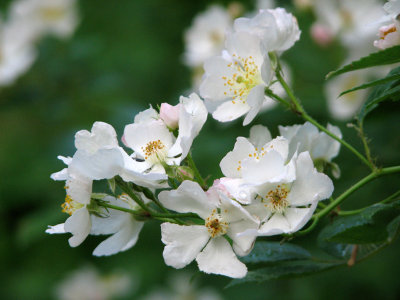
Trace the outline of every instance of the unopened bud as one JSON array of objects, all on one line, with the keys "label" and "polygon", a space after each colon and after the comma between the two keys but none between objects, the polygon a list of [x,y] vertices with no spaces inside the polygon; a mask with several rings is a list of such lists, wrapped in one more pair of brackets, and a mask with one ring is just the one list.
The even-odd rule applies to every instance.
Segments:
[{"label": "unopened bud", "polygon": [[160,107],[160,117],[169,128],[173,130],[177,129],[179,124],[179,118],[180,104],[173,106],[167,103],[162,103]]}]

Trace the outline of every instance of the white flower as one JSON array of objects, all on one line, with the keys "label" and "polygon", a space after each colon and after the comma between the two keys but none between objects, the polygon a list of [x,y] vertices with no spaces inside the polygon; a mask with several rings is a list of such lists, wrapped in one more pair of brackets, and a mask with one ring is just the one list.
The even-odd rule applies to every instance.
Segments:
[{"label": "white flower", "polygon": [[0,86],[12,84],[16,78],[27,71],[34,61],[36,57],[36,52],[32,44],[32,36],[30,30],[18,23],[2,23],[0,19]]},{"label": "white flower", "polygon": [[84,268],[77,270],[70,274],[61,282],[56,287],[56,299],[61,300],[104,300],[115,299],[113,298],[126,295],[129,290],[131,290],[134,285],[131,278],[126,274],[118,272],[110,273],[105,276],[100,274],[96,269],[89,267],[84,267]]},{"label": "white flower", "polygon": [[[167,265],[177,268],[183,268],[196,258],[200,271],[208,273],[219,274],[235,278],[243,278],[247,272],[246,266],[237,259],[235,253],[241,256],[247,255],[252,249],[255,239],[251,236],[237,235],[245,230],[256,230],[259,225],[257,220],[251,217],[249,213],[236,202],[228,198],[224,194],[220,194],[218,198],[208,196],[197,183],[190,181],[184,181],[177,190],[160,192],[159,197],[160,201],[166,208],[183,213],[190,212],[197,213],[204,221],[204,225],[190,225],[186,226],[167,223],[161,224],[162,240],[165,245],[163,256]],[[226,239],[225,234],[232,240],[232,247]]]},{"label": "white flower", "polygon": [[78,22],[76,7],[76,0],[18,0],[13,2],[10,8],[10,14],[11,22],[17,22],[24,23],[26,27],[28,27],[39,37],[49,33],[62,38],[69,37],[74,31]]},{"label": "white flower", "polygon": [[248,18],[239,18],[234,21],[234,30],[237,32],[246,32],[258,36],[262,42],[263,45],[268,52],[275,51],[284,51],[292,47],[296,41],[300,38],[300,32],[296,18],[291,14],[286,12],[286,10],[282,8],[278,8],[274,9],[260,10],[256,16],[250,19]]},{"label": "white flower", "polygon": [[353,117],[365,101],[367,96],[368,90],[364,89],[351,92],[339,97],[340,93],[344,91],[365,83],[368,79],[368,75],[369,71],[359,70],[360,71],[345,73],[340,76],[333,78],[326,82],[324,89],[325,95],[328,101],[328,108],[331,114],[335,119],[342,120],[347,120]]},{"label": "white flower", "polygon": [[379,39],[374,41],[374,46],[380,49],[384,49],[392,47],[400,44],[400,22],[396,22],[389,25],[383,26],[379,29]]},{"label": "white flower", "polygon": [[264,184],[266,182],[271,182],[292,181],[294,178],[294,166],[292,162],[287,163],[289,150],[289,143],[284,137],[277,137],[271,141],[271,136],[267,128],[260,125],[251,127],[250,138],[238,137],[233,150],[231,151],[221,160],[220,165],[222,172],[230,180],[221,178],[221,183],[236,200],[244,204],[250,203],[253,195],[252,188],[245,188],[246,185],[253,186]]},{"label": "white flower", "polygon": [[135,151],[134,156],[137,159],[138,171],[150,173],[165,174],[165,170],[162,164],[173,165],[179,165],[182,160],[187,156],[194,139],[198,134],[205,122],[207,117],[207,111],[202,100],[194,93],[187,98],[182,96],[180,99],[179,114],[179,133],[176,139],[163,120],[159,119],[158,114],[152,107],[136,116],[133,124],[130,124],[125,127],[123,140],[126,145]]},{"label": "white flower", "polygon": [[249,212],[260,218],[261,225],[257,235],[267,236],[285,233],[292,233],[297,231],[303,227],[311,217],[319,201],[330,197],[333,191],[333,184],[330,178],[324,174],[318,173],[314,167],[310,156],[308,152],[303,152],[295,159],[296,171],[296,178],[290,182],[285,181],[279,182],[269,182],[257,187],[256,190],[258,195],[251,205],[246,207]]},{"label": "white flower", "polygon": [[319,0],[314,2],[314,11],[317,19],[316,24],[325,30],[325,36],[337,37],[345,47],[352,49],[359,57],[368,54],[373,50],[371,43],[376,33],[378,25],[377,20],[381,19],[382,15],[382,8],[380,0],[339,0],[335,1],[327,0]]},{"label": "white flower", "polygon": [[207,10],[196,16],[191,27],[185,32],[185,53],[184,60],[187,65],[192,67],[201,66],[207,59],[220,53],[224,46],[225,32],[232,27],[232,19],[227,10],[220,6],[214,5],[208,8]]},{"label": "white flower", "polygon": [[73,234],[69,241],[71,247],[75,247],[82,243],[89,233],[91,229],[91,224],[90,215],[87,207],[91,202],[92,186],[93,180],[110,179],[119,174],[125,181],[133,181],[138,184],[151,187],[156,186],[160,186],[159,181],[164,178],[155,175],[143,175],[133,170],[137,168],[134,161],[128,156],[118,144],[115,131],[111,125],[101,122],[95,122],[90,133],[88,130],[82,130],[76,133],[75,138],[75,147],[78,149],[72,158],[59,157],[68,167],[58,172],[51,175],[52,180],[66,180],[66,190],[67,194],[65,202],[62,207],[64,212],[68,213],[70,216],[65,223],[50,227],[46,232],[49,233],[62,233],[69,232]]},{"label": "white flower", "polygon": [[[101,217],[94,215],[91,216],[92,226],[90,234],[97,235],[108,235],[112,234],[113,235],[99,244],[94,251],[92,255],[99,256],[106,256],[115,254],[119,252],[128,250],[136,244],[140,232],[145,222],[142,222],[135,220],[132,214],[118,210],[110,209],[104,210],[105,217]],[[108,195],[102,200],[108,202],[113,205],[124,208],[135,209],[137,208],[137,204],[127,195],[122,195],[117,199]],[[146,198],[141,196],[142,200]]]},{"label": "white flower", "polygon": [[[296,151],[299,153],[308,151],[313,161],[321,160],[327,162],[331,162],[332,159],[338,155],[340,148],[340,143],[329,136],[325,132],[321,132],[312,124],[307,122],[302,125],[283,126],[279,126],[279,133],[289,141],[289,157],[292,157]],[[342,137],[341,131],[338,127],[328,124],[327,129],[340,138]]]},{"label": "white flower", "polygon": [[243,32],[230,34],[227,38],[226,43],[227,51],[224,51],[222,56],[213,57],[206,61],[204,66],[205,74],[203,81],[200,87],[200,94],[206,101],[209,111],[213,111],[213,118],[221,122],[231,121],[240,117],[246,114],[243,125],[249,124],[258,113],[266,99],[264,94],[264,90],[270,83],[272,76],[272,71],[267,53],[261,51],[260,41],[256,36]]}]

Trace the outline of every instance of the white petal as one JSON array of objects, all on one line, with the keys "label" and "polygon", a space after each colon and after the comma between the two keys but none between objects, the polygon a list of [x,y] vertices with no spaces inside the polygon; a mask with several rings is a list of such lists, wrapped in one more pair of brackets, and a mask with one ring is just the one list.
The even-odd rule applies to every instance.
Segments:
[{"label": "white petal", "polygon": [[239,178],[230,178],[224,177],[219,179],[220,181],[220,185],[222,185],[225,189],[228,194],[228,197],[233,198],[242,204],[250,204],[255,196],[255,192],[253,188],[245,185],[245,183],[243,179]]},{"label": "white petal", "polygon": [[314,203],[311,207],[307,208],[294,208],[288,207],[285,211],[285,216],[287,220],[290,225],[290,233],[296,232],[297,231],[301,229],[310,219],[318,203]]},{"label": "white petal", "polygon": [[67,166],[68,165],[71,163],[72,159],[71,157],[65,157],[60,155],[58,156],[57,157],[57,158],[64,162]]},{"label": "white petal", "polygon": [[271,141],[272,139],[270,132],[267,127],[266,127],[262,125],[255,125],[251,127],[250,132],[249,139],[248,139],[256,148],[261,149],[266,143]]},{"label": "white petal", "polygon": [[191,225],[193,226],[185,226],[169,223],[163,223],[161,226],[162,242],[166,245],[163,252],[163,256],[166,264],[175,268],[182,268],[194,260],[201,250],[206,244],[210,237],[208,232],[205,226]]},{"label": "white petal", "polygon": [[78,150],[75,154],[71,163],[69,166],[71,170],[78,170],[79,173],[87,177],[95,180],[108,179],[113,177],[119,174],[124,165],[124,160],[122,154],[123,151],[121,147],[115,147],[117,148],[105,149],[100,149],[94,153],[90,154],[85,151]]},{"label": "white petal", "polygon": [[228,177],[233,178],[241,177],[242,172],[241,169],[241,162],[251,154],[255,152],[255,148],[246,138],[242,137],[238,137],[232,151],[228,152],[226,156],[221,160],[220,165],[221,170],[224,175]]},{"label": "white petal", "polygon": [[289,174],[289,168],[280,154],[276,150],[271,150],[259,159],[249,158],[242,162],[242,175],[244,180],[248,183],[254,185],[258,185],[262,184],[266,182],[279,182],[284,180],[289,181],[293,180]]},{"label": "white petal", "polygon": [[307,205],[316,201],[322,200],[330,197],[334,189],[332,181],[327,175],[318,172],[315,168],[308,152],[303,152],[298,157],[296,163],[296,179],[292,186],[287,199],[291,206],[296,206]]},{"label": "white petal", "polygon": [[[340,143],[329,136],[325,132],[320,132],[318,138],[314,140],[312,144],[311,155],[313,160],[318,159],[323,159],[329,162],[338,155],[340,148]],[[338,127],[328,124],[327,129],[334,134],[340,138],[342,137],[341,131]]]},{"label": "white petal", "polygon": [[107,147],[105,146],[113,147],[118,145],[115,129],[110,125],[106,123],[102,122],[95,122],[92,127],[91,132],[84,130],[78,131],[75,136],[75,147],[79,150],[83,150],[89,152],[87,153],[92,153],[96,151],[101,147]]},{"label": "white petal", "polygon": [[121,229],[113,235],[102,242],[94,249],[93,255],[98,256],[106,256],[115,254],[119,252],[127,250],[136,244],[137,240],[138,240],[139,234],[144,224],[145,223],[136,221],[131,217],[131,219],[123,224]]},{"label": "white petal", "polygon": [[130,124],[125,127],[124,133],[124,137],[127,145],[134,150],[136,154],[140,154],[143,158],[145,156],[144,150],[149,142],[156,141],[160,140],[167,151],[172,146],[174,139],[173,135],[168,129],[162,120],[151,120],[151,121],[139,123]]},{"label": "white petal", "polygon": [[[225,100],[230,98],[234,95],[227,86],[224,86],[225,81],[222,77],[224,76],[229,77],[224,74],[223,76],[219,75],[211,74],[205,76],[199,88],[200,93],[201,97],[202,97],[211,101],[216,101]],[[226,73],[232,73],[229,69]]]},{"label": "white petal", "polygon": [[256,116],[260,110],[262,106],[265,99],[264,91],[265,87],[264,85],[258,85],[253,88],[252,89],[247,97],[247,103],[250,107],[250,109],[247,114],[243,122],[243,126],[245,126],[249,124]]},{"label": "white petal", "polygon": [[150,108],[141,112],[136,115],[134,119],[134,123],[145,123],[149,121],[156,120],[160,117],[159,116],[156,110],[151,107]]},{"label": "white petal", "polygon": [[229,53],[232,55],[234,54],[242,58],[247,58],[252,56],[256,65],[260,67],[264,60],[263,56],[260,50],[260,42],[259,38],[254,35],[244,32],[235,32],[227,35],[226,40],[226,47]]},{"label": "white petal", "polygon": [[203,101],[199,97],[196,93],[192,93],[188,98],[181,96],[180,100],[181,106],[180,105],[179,124],[179,133],[177,139],[175,143],[169,151],[168,156],[170,157],[174,157],[181,153],[180,160],[184,159],[187,155],[192,145],[194,139],[199,133],[201,129],[206,121],[208,113]]},{"label": "white petal", "polygon": [[288,160],[289,147],[289,143],[288,140],[282,137],[278,136],[278,137],[272,140],[263,146],[264,150],[267,151],[274,150],[278,152],[281,155],[285,162]]},{"label": "white petal", "polygon": [[250,107],[247,103],[243,103],[237,102],[233,103],[232,101],[227,101],[218,106],[217,108],[212,115],[214,119],[215,119],[221,122],[226,122],[234,120],[242,116],[247,113],[250,109]]},{"label": "white petal", "polygon": [[83,204],[89,204],[90,202],[92,190],[92,180],[84,176],[77,172],[72,172],[74,173],[69,174],[68,180],[66,182],[66,187],[67,193],[70,197],[73,200]]},{"label": "white petal", "polygon": [[180,185],[177,190],[166,191],[162,191],[158,196],[161,203],[167,208],[181,213],[185,213],[190,212],[197,213],[201,218],[205,219],[210,216],[213,209],[215,209],[215,205],[208,199],[207,195],[200,186],[197,182],[190,181],[186,180]]},{"label": "white petal", "polygon": [[275,213],[271,218],[262,225],[261,226],[259,230],[259,235],[262,236],[267,236],[276,235],[284,233],[287,233],[291,231],[291,227],[288,221],[282,214],[276,213]]},{"label": "white petal", "polygon": [[60,223],[62,224],[58,224],[53,226],[49,225],[45,232],[51,234],[57,234],[66,233],[66,232],[64,228],[64,223]]},{"label": "white petal", "polygon": [[[95,215],[91,215],[91,219],[92,223],[91,230],[90,234],[94,235],[107,234],[113,234],[120,230],[124,226],[122,225],[133,218],[129,213],[118,210],[108,208],[107,210],[104,210],[105,217],[99,217]],[[128,203],[110,196],[106,196],[103,200],[109,202],[110,204],[124,208],[130,208]]]},{"label": "white petal", "polygon": [[62,169],[62,170],[58,172],[52,173],[50,177],[52,177],[50,178],[56,181],[63,181],[68,179],[68,170],[69,169],[66,168]]},{"label": "white petal", "polygon": [[235,72],[233,68],[228,67],[228,64],[232,61],[228,60],[227,60],[220,56],[214,56],[205,61],[204,65],[204,69],[205,73],[210,75],[221,76],[232,77]]},{"label": "white petal", "polygon": [[84,208],[79,209],[72,214],[66,221],[64,225],[65,232],[70,232],[73,236],[69,239],[69,243],[71,247],[75,247],[81,244],[86,238],[89,235],[91,227],[91,221],[87,207],[82,207]]},{"label": "white petal", "polygon": [[197,256],[196,260],[198,264],[200,270],[206,273],[218,274],[228,276],[234,278],[243,278],[247,273],[247,267],[243,263],[239,261],[227,240],[222,237],[218,237],[210,240],[210,241],[200,254]]}]

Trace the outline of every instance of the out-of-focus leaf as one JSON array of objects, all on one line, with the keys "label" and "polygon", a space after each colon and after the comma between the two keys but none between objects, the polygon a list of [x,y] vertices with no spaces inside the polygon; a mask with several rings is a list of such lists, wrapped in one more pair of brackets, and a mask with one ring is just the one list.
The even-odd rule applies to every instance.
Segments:
[{"label": "out-of-focus leaf", "polygon": [[399,207],[400,201],[395,202],[390,204],[376,204],[368,207],[359,213],[355,215],[340,217],[324,228],[319,235],[319,239],[324,241],[347,244],[366,244],[384,242],[388,237],[387,225],[396,217],[399,215]]},{"label": "out-of-focus leaf", "polygon": [[399,80],[393,81],[377,86],[370,95],[360,110],[357,116],[358,119],[361,123],[365,117],[373,110],[378,107],[379,103],[389,100],[396,101],[400,100],[400,82]]},{"label": "out-of-focus leaf", "polygon": [[249,271],[246,277],[241,279],[235,279],[230,282],[227,286],[228,287],[234,286],[239,284],[251,282],[261,283],[272,279],[276,279],[294,277],[298,277],[308,275],[342,265],[345,263],[343,262],[329,262],[309,260],[304,260],[300,261],[287,261],[278,263],[267,267],[252,271]]},{"label": "out-of-focus leaf", "polygon": [[262,241],[256,243],[251,253],[241,259],[245,263],[260,263],[281,261],[290,260],[294,260],[307,259],[311,257],[311,254],[305,249],[296,245],[291,244],[287,243],[281,244],[278,242],[268,242]]},{"label": "out-of-focus leaf", "polygon": [[[358,249],[357,248],[356,261],[364,259],[374,254],[388,245],[393,242],[399,232],[400,226],[400,215],[387,225],[388,238],[384,242],[378,243],[374,243],[357,245]],[[318,243],[319,247],[329,254],[337,258],[348,260],[351,257],[352,251],[355,246],[354,244],[344,244],[329,242],[319,239]]]},{"label": "out-of-focus leaf", "polygon": [[384,78],[369,82],[355,87],[342,92],[339,96],[340,98],[343,94],[344,95],[357,90],[364,89],[375,86],[383,84],[383,83],[392,82],[398,79],[400,79],[400,71],[398,68],[396,73],[392,75],[389,75]]},{"label": "out-of-focus leaf", "polygon": [[354,61],[338,69],[327,74],[326,78],[328,79],[336,76],[340,74],[356,70],[382,65],[392,64],[395,63],[400,62],[400,44],[399,46],[395,46],[384,50],[373,53],[367,56],[363,57],[356,61]]}]

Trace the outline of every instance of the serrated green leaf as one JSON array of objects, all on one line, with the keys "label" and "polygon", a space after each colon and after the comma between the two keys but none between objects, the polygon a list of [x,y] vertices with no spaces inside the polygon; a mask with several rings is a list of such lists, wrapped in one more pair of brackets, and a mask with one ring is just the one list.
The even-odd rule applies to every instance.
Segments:
[{"label": "serrated green leaf", "polygon": [[336,76],[340,74],[352,71],[371,67],[375,66],[391,64],[395,63],[400,62],[400,45],[373,53],[367,56],[363,57],[356,61],[354,61],[338,69],[327,74],[326,78],[328,79]]},{"label": "serrated green leaf", "polygon": [[340,97],[351,92],[359,90],[364,89],[375,86],[383,84],[383,83],[392,82],[398,79],[400,79],[400,69],[397,74],[389,75],[384,78],[369,82],[355,87],[342,92],[339,96]]},{"label": "serrated green leaf", "polygon": [[376,204],[368,207],[359,213],[355,215],[340,217],[324,228],[319,235],[319,239],[329,242],[348,244],[362,244],[379,243],[384,241],[388,238],[388,234],[386,227],[399,213],[399,201],[389,204]]},{"label": "serrated green leaf", "polygon": [[266,263],[279,261],[294,260],[306,259],[311,257],[311,254],[305,249],[299,246],[287,243],[281,244],[278,242],[268,242],[262,241],[256,243],[251,253],[240,259],[245,263]]},{"label": "serrated green leaf", "polygon": [[261,283],[269,280],[276,279],[294,277],[298,277],[307,275],[333,268],[344,264],[344,261],[336,262],[329,262],[309,260],[302,261],[288,261],[282,262],[263,268],[248,272],[246,277],[241,279],[235,279],[230,282],[227,286],[228,287],[234,286],[240,284],[251,282]]}]

